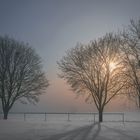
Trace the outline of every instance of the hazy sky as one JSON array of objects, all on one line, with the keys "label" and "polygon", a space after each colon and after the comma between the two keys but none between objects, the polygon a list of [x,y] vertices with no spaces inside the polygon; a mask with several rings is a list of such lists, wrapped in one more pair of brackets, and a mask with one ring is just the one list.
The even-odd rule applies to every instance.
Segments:
[{"label": "hazy sky", "polygon": [[[136,19],[140,18],[140,0],[0,0],[0,35],[8,35],[20,41],[28,42],[32,47],[36,49],[37,53],[42,57],[43,61],[44,69],[51,84],[47,91],[46,95],[41,96],[39,104],[35,106],[25,105],[20,105],[16,104],[14,107],[14,110],[19,111],[25,110],[26,111],[92,111],[95,105],[88,105],[84,103],[83,96],[77,99],[74,93],[68,89],[70,88],[65,82],[57,77],[58,72],[56,61],[60,60],[65,54],[66,50],[75,46],[79,42],[83,43],[87,43],[91,40],[95,39],[103,35],[107,32],[113,31],[116,32],[124,26],[129,24],[130,17]],[[125,106],[123,102],[119,107]],[[119,108],[115,104],[114,107]]]}]

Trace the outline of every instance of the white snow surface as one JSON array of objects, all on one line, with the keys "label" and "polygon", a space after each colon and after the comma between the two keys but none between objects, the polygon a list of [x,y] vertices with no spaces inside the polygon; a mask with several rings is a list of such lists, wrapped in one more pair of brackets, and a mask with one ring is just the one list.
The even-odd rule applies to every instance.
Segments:
[{"label": "white snow surface", "polygon": [[0,123],[0,140],[96,140],[140,140],[140,123],[132,122],[127,122],[123,123],[119,122],[106,122],[102,123],[80,122],[37,122],[20,121],[6,120],[8,121],[1,120]]},{"label": "white snow surface", "polygon": [[[134,121],[128,122],[127,120],[124,122],[106,122],[100,123],[92,121],[84,121],[70,120],[72,121],[62,120],[60,121],[56,119],[56,120],[45,121],[37,119],[33,120],[27,120],[25,121],[21,119],[17,120],[16,119],[2,120],[1,118],[0,123],[0,140],[140,140],[140,121]],[[131,119],[131,116],[129,116],[129,119]],[[135,113],[131,113],[132,115]]]}]

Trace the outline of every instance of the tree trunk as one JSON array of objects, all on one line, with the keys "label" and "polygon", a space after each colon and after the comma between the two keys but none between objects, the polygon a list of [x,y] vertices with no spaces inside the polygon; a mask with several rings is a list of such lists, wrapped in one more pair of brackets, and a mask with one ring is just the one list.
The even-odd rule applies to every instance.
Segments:
[{"label": "tree trunk", "polygon": [[99,122],[103,122],[103,110],[100,109],[99,112]]},{"label": "tree trunk", "polygon": [[138,106],[140,109],[140,96],[138,96]]},{"label": "tree trunk", "polygon": [[8,119],[8,112],[10,112],[6,109],[4,110],[3,111],[4,114],[3,119],[6,120]]}]

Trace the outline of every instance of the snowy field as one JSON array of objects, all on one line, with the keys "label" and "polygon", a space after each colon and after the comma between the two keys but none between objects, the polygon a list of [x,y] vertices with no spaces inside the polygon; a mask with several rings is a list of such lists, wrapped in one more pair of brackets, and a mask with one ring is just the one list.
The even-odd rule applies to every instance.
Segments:
[{"label": "snowy field", "polygon": [[[44,115],[40,116],[33,116],[35,115],[25,116],[27,117],[25,121],[24,122],[23,115],[24,114],[19,114],[22,116],[18,116],[14,117],[14,115],[9,116],[9,120],[6,121],[1,119],[0,122],[0,140],[96,140],[140,140],[140,113],[132,112],[134,113],[125,113],[125,122],[121,122],[118,118],[120,116],[113,115],[108,117],[118,121],[106,121],[102,123],[94,122],[91,116],[84,116],[82,115],[78,116],[70,115],[70,121],[67,121],[67,115],[65,116],[48,116],[47,121],[44,121]],[[107,119],[107,114],[103,116]]]}]

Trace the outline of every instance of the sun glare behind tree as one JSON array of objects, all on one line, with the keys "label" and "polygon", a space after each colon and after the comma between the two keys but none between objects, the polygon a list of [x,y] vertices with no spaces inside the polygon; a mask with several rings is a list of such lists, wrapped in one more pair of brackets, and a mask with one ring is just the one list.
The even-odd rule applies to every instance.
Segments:
[{"label": "sun glare behind tree", "polygon": [[99,122],[103,122],[103,111],[106,105],[107,104],[117,95],[118,95],[125,86],[127,80],[124,73],[125,69],[122,63],[121,62],[121,54],[119,49],[120,41],[118,36],[111,34],[107,34],[102,38],[87,45],[80,45],[68,51],[66,56],[63,57],[60,62],[58,62],[59,67],[62,72],[60,75],[60,77],[68,81],[67,82],[77,94],[81,93],[86,95],[86,99],[84,99],[88,102],[94,102],[98,110],[99,114]]},{"label": "sun glare behind tree", "polygon": [[111,73],[116,67],[117,67],[115,62],[110,62],[109,66],[110,68]]}]

